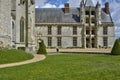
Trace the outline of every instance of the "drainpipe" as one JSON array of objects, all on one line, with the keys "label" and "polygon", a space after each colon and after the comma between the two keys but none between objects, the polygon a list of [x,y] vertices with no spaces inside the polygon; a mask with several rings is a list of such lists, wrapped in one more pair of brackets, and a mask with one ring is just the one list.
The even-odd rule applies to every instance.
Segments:
[{"label": "drainpipe", "polygon": [[26,35],[25,33],[26,37],[25,42],[25,47],[28,48],[28,0],[25,0],[25,11],[26,23]]}]

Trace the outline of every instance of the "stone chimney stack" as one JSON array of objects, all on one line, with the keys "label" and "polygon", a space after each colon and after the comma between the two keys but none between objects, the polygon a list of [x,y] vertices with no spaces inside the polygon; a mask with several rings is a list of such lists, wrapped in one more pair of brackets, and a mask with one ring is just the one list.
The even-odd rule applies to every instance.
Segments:
[{"label": "stone chimney stack", "polygon": [[109,2],[106,2],[105,5],[105,13],[107,14],[111,13],[109,11]]},{"label": "stone chimney stack", "polygon": [[64,6],[65,7],[64,11],[65,13],[69,13],[69,3],[65,3]]}]

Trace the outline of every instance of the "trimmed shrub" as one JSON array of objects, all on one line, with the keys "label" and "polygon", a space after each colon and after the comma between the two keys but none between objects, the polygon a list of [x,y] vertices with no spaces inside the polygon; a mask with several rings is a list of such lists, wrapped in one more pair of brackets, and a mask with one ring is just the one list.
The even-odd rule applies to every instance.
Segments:
[{"label": "trimmed shrub", "polygon": [[120,55],[120,39],[117,39],[114,44],[114,45],[112,49],[111,55]]},{"label": "trimmed shrub", "polygon": [[40,54],[47,55],[46,47],[43,40],[42,39],[40,44],[39,42],[39,48],[37,54]]}]

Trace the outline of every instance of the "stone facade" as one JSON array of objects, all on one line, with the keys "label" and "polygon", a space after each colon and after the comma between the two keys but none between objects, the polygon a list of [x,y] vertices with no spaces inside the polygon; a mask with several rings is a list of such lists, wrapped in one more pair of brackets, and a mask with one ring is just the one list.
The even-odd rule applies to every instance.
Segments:
[{"label": "stone facade", "polygon": [[[34,36],[35,37],[34,33],[35,23],[35,7],[34,0],[28,0],[28,2],[25,1],[27,0],[11,0],[12,6],[12,10],[11,8],[13,22],[15,25],[15,26],[13,30],[13,33],[16,35],[12,35],[14,39],[13,40],[13,44],[12,46],[16,47],[14,48],[18,48],[25,49],[23,48],[27,47],[31,50],[35,50],[35,40]],[[21,41],[20,40],[22,39],[19,39],[23,36],[24,39]],[[23,20],[23,24],[22,26],[21,20]],[[21,27],[23,26],[23,30],[20,29],[22,29]],[[27,6],[27,11],[26,8],[26,4]],[[21,34],[21,33],[22,30],[22,33],[25,33],[23,34]],[[27,42],[27,46],[26,44]]]},{"label": "stone facade", "polygon": [[[109,3],[105,3],[105,8],[101,8],[101,4],[98,2],[95,6],[92,1],[93,0],[86,0],[84,3],[84,0],[82,0],[79,8],[69,8],[69,3],[65,4],[65,8],[59,9],[52,9],[54,8],[46,9],[36,9],[36,30],[37,33],[40,33],[42,39],[44,40],[47,47],[59,47],[64,48],[75,47],[92,48],[112,48],[112,47],[114,43],[115,35],[114,28],[114,24],[111,17],[110,13],[108,13],[109,9]],[[59,31],[62,34],[58,34]],[[67,4],[67,8],[66,10],[66,6]],[[58,28],[61,27],[61,29]],[[51,26],[51,30],[50,28]]]},{"label": "stone facade", "polygon": [[[73,46],[73,37],[74,37],[78,38],[76,39],[78,43],[77,43],[77,47],[83,47],[82,46],[82,41],[81,43],[82,39],[81,41],[82,37],[82,33],[81,35],[82,29],[82,25],[78,24],[71,24],[71,25],[68,23],[69,24],[57,23],[52,25],[50,24],[45,25],[39,24],[38,25],[36,28],[36,32],[40,32],[41,34],[41,38],[46,42],[44,43],[48,46],[46,47],[55,47],[53,48],[57,47],[63,47],[61,48],[71,47],[76,47],[76,46]],[[48,41],[49,43],[48,38],[49,37],[53,38],[52,39],[51,46],[47,45],[49,44]],[[52,31],[51,29],[51,34],[48,34],[48,26],[51,26]],[[76,34],[73,34],[73,27],[76,27]],[[60,45],[58,46],[58,40],[56,39],[61,38]],[[58,33],[59,31],[58,32],[58,27],[61,27],[60,34]]]},{"label": "stone facade", "polygon": [[55,9],[51,8],[47,9],[47,8],[42,9],[42,8],[35,9],[35,7],[34,0],[0,0],[0,46],[3,45],[2,47],[6,46],[6,47],[10,46],[17,49],[24,49],[30,51],[36,51],[39,47],[39,43],[40,43],[39,39],[43,39],[45,43],[46,46],[51,48],[54,47],[68,48],[70,47],[81,48],[79,47],[86,48],[97,48],[108,47],[112,47],[114,43],[115,32],[114,31],[114,24],[111,17],[109,9],[109,3],[105,3],[105,8],[101,8],[101,6],[98,1],[98,3],[94,6],[92,0],[85,0],[87,1],[82,0],[80,4],[80,7],[76,8],[70,8],[68,3],[65,4],[65,8],[57,8]]},{"label": "stone facade", "polygon": [[0,48],[7,48],[5,47],[11,46],[11,29],[12,29],[10,25],[11,25],[11,21],[10,23],[11,19],[11,6],[10,8],[11,5],[10,0],[0,0]]}]

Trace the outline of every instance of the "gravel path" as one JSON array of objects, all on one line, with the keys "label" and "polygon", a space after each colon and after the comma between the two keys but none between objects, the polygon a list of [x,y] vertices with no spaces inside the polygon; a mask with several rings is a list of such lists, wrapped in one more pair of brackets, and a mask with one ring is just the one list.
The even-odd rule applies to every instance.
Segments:
[{"label": "gravel path", "polygon": [[34,56],[34,58],[30,60],[28,60],[21,62],[12,63],[6,64],[2,64],[1,63],[0,68],[3,68],[10,67],[23,65],[36,62],[44,60],[46,57],[43,55],[33,54]]},{"label": "gravel path", "polygon": [[[83,53],[81,52],[86,53],[111,53],[112,48],[111,50],[111,48],[106,49],[102,48],[100,49],[92,48],[94,49],[89,48],[83,49],[76,49],[78,48],[74,49],[75,48],[71,49],[59,49],[59,52],[63,52],[72,53],[76,53],[74,52],[79,53]],[[56,53],[57,52],[56,49],[47,49],[47,52],[50,53]]]}]

